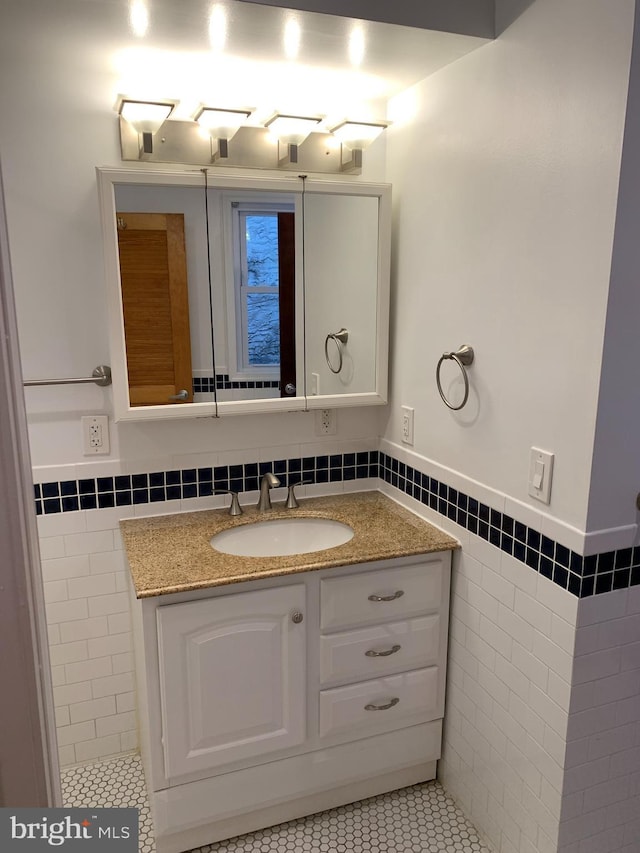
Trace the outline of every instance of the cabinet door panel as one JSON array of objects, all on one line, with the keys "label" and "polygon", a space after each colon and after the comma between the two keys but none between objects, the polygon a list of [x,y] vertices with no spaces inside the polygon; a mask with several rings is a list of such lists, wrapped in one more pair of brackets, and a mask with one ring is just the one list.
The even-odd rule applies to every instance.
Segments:
[{"label": "cabinet door panel", "polygon": [[304,610],[305,598],[304,584],[280,588],[249,592],[161,607],[157,611],[165,771],[167,778],[198,771],[300,744],[305,738],[305,626],[291,622],[292,610]]}]

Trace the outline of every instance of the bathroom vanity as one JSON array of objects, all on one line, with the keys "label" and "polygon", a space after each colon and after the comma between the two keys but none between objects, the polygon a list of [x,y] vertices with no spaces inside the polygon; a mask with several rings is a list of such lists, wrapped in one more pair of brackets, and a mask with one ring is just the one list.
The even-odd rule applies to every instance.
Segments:
[{"label": "bathroom vanity", "polygon": [[[123,521],[121,525],[133,581],[133,605],[141,743],[159,853],[174,853],[434,777],[440,750],[444,699],[451,551],[459,543],[377,492],[307,499],[296,509],[275,508],[263,514],[252,509],[236,520],[222,510]],[[269,519],[333,519],[355,531],[349,542],[325,550],[268,557],[249,557],[219,553],[209,544],[212,537],[225,530]]]}]

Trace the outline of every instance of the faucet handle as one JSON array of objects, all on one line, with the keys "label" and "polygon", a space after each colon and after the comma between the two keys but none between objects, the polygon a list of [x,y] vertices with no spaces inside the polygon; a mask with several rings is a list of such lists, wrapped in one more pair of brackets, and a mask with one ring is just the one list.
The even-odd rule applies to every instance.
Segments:
[{"label": "faucet handle", "polygon": [[234,516],[239,516],[243,514],[243,510],[239,502],[238,493],[234,491],[230,490],[214,490],[213,494],[227,494],[231,495],[231,501],[229,509],[229,515]]},{"label": "faucet handle", "polygon": [[296,497],[294,490],[297,486],[307,484],[308,481],[299,481],[289,485],[288,490],[288,494],[286,502],[285,507],[289,509],[297,508],[299,507],[299,503]]}]

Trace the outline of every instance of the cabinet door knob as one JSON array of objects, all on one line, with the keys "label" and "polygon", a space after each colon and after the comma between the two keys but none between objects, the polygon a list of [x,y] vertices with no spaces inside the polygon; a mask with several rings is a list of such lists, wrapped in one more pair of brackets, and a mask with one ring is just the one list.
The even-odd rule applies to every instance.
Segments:
[{"label": "cabinet door knob", "polygon": [[385,602],[394,600],[404,595],[404,590],[399,590],[394,593],[387,596],[381,596],[373,594],[368,596],[368,600],[375,602]]},{"label": "cabinet door knob", "polygon": [[291,617],[292,621],[296,624],[298,624],[302,622],[304,617],[302,613],[298,611],[295,611],[292,615]]}]

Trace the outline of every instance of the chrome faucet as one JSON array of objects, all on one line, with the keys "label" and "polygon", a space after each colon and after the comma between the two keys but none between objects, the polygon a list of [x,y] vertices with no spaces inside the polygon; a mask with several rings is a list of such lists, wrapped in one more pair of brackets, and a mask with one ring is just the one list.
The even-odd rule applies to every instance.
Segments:
[{"label": "chrome faucet", "polygon": [[257,507],[258,511],[260,512],[268,510],[272,508],[270,496],[270,489],[281,485],[280,480],[271,472],[267,472],[262,477],[260,485],[260,495]]}]

